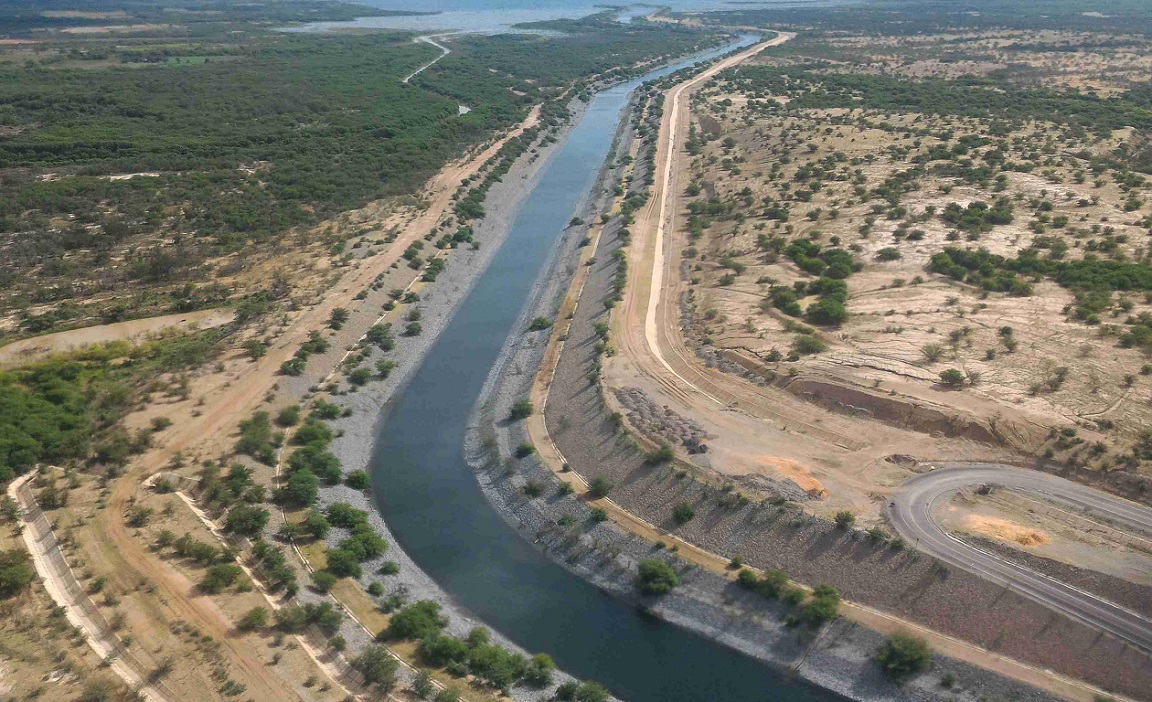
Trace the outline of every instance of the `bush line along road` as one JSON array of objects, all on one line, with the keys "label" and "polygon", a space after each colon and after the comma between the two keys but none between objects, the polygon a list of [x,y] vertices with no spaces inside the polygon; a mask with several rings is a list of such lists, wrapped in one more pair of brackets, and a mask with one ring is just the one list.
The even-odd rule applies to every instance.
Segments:
[{"label": "bush line along road", "polygon": [[892,522],[899,534],[918,548],[940,559],[1007,587],[1064,614],[1122,639],[1146,651],[1152,651],[1152,620],[1145,616],[972,546],[947,533],[935,520],[934,507],[960,490],[985,485],[1038,494],[1053,499],[1133,533],[1152,533],[1152,510],[1050,474],[1002,465],[959,464],[955,466],[932,471],[907,481],[890,506]]}]

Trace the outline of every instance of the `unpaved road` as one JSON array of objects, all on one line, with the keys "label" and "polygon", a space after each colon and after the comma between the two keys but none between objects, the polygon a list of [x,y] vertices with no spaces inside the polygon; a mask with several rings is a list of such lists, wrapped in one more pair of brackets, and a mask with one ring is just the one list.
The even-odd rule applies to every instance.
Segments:
[{"label": "unpaved road", "polygon": [[[348,272],[319,304],[294,318],[264,357],[243,367],[239,374],[220,386],[194,387],[193,394],[202,398],[203,405],[170,414],[175,426],[159,435],[158,446],[136,461],[112,484],[106,507],[95,514],[93,530],[102,537],[91,546],[92,553],[126,590],[142,580],[151,584],[158,594],[154,615],[161,621],[184,620],[222,643],[221,651],[243,672],[249,695],[258,700],[283,700],[297,697],[290,684],[280,678],[248,643],[232,638],[233,625],[209,598],[197,597],[193,585],[130,533],[123,516],[146,477],[166,466],[176,454],[195,454],[202,450],[214,455],[233,442],[231,436],[240,421],[253,413],[277,381],[279,365],[292,356],[311,330],[323,328],[333,308],[352,305],[354,296],[399,259],[406,248],[429,231],[452,205],[452,195],[464,179],[473,175],[501,148],[506,141],[538,123],[538,107],[515,129],[464,159],[448,165],[433,178],[424,192],[427,207],[402,227],[396,240],[386,249]],[[210,382],[215,376],[204,376]]]},{"label": "unpaved road", "polygon": [[410,80],[436,63],[451,53],[450,49],[437,42],[436,39],[445,35],[429,35],[418,37],[413,41],[427,43],[441,50],[441,54],[429,62],[423,65],[415,71],[402,79],[402,83],[409,84]]},{"label": "unpaved road", "polygon": [[1056,501],[1062,506],[1134,533],[1152,533],[1152,509],[1122,499],[1050,474],[1003,465],[973,464],[956,464],[915,477],[904,484],[888,507],[892,523],[901,537],[937,558],[1004,586],[1065,615],[1113,635],[1145,651],[1152,652],[1152,619],[1126,608],[1031,570],[967,543],[945,531],[936,521],[937,508],[948,501],[959,491],[984,485],[1001,487]]}]

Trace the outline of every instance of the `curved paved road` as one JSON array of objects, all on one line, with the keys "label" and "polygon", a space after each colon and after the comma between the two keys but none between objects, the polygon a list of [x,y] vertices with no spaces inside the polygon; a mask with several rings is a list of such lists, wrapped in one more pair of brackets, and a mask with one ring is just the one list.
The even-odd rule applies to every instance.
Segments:
[{"label": "curved paved road", "polygon": [[989,484],[1043,498],[1091,518],[1106,521],[1125,531],[1152,535],[1152,509],[1145,507],[1050,474],[998,464],[951,464],[946,467],[916,477],[904,484],[889,507],[892,523],[901,537],[933,556],[1001,585],[1059,612],[1119,638],[1147,652],[1152,652],[1152,619],[1114,603],[1006,560],[995,554],[975,547],[946,532],[934,520],[935,507],[947,503],[958,490]]}]

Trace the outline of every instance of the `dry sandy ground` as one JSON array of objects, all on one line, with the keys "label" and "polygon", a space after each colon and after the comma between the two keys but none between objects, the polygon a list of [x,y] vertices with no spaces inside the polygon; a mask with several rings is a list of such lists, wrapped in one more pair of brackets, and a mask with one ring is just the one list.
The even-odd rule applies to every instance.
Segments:
[{"label": "dry sandy ground", "polygon": [[71,352],[91,345],[123,340],[137,342],[163,331],[183,332],[215,328],[231,322],[235,315],[233,309],[220,308],[193,312],[153,317],[82,328],[24,339],[0,347],[0,368],[26,364],[52,354]]},{"label": "dry sandy ground", "polygon": [[[676,182],[677,170],[673,158],[689,134],[680,103],[708,77],[708,73],[675,87],[667,94],[656,156],[656,179],[651,200],[637,215],[628,252],[629,279],[625,296],[612,316],[611,343],[618,353],[606,356],[603,378],[608,389],[641,388],[657,408],[686,417],[702,426],[709,436],[709,452],[703,461],[694,456],[704,469],[717,468],[726,476],[746,476],[760,472],[791,481],[826,500],[815,509],[818,513],[867,506],[883,500],[883,494],[913,474],[915,463],[888,455],[892,446],[910,447],[919,455],[964,455],[987,458],[1000,452],[973,442],[937,439],[921,434],[829,413],[790,395],[705,365],[683,341],[679,303],[682,290],[675,223],[676,203],[684,184]],[[648,523],[629,515],[617,515],[623,524],[642,533],[653,529]],[[756,54],[763,46],[722,64],[727,66]],[[873,612],[870,616],[878,626],[883,617]],[[796,452],[804,463],[787,456],[788,451]],[[717,565],[724,559],[704,554]],[[1049,682],[1063,687],[1068,681]]]},{"label": "dry sandy ground", "polygon": [[364,223],[381,228],[400,227],[397,239],[382,251],[343,270],[338,283],[313,306],[292,316],[265,356],[254,363],[238,351],[222,360],[224,371],[204,374],[192,382],[189,400],[161,404],[154,403],[126,420],[129,426],[142,426],[155,416],[166,416],[174,425],[156,436],[156,447],[130,465],[125,472],[111,483],[103,497],[105,507],[90,515],[75,533],[85,561],[107,574],[107,584],[125,592],[136,590],[139,582],[149,583],[129,624],[132,633],[144,646],[162,646],[172,622],[181,622],[223,644],[218,648],[235,680],[247,686],[247,695],[256,700],[281,700],[300,696],[299,675],[280,674],[253,645],[233,637],[234,616],[222,611],[213,598],[195,597],[192,581],[174,565],[152,553],[148,543],[125,524],[124,513],[141,496],[141,483],[148,475],[193,456],[215,457],[232,444],[232,436],[238,423],[252,414],[281,380],[277,373],[281,363],[291,357],[312,330],[324,328],[333,308],[351,305],[354,297],[397,261],[406,247],[429,231],[450,208],[453,194],[463,179],[473,174],[511,137],[536,123],[539,111],[534,111],[516,130],[443,169],[428,185],[424,199],[427,206],[402,218],[398,215],[391,221],[369,221],[366,214]]}]

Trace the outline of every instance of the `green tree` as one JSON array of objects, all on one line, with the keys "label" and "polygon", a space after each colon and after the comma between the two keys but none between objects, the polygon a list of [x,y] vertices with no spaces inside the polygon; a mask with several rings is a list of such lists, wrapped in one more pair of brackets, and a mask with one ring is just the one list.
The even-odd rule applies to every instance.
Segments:
[{"label": "green tree", "polygon": [[0,552],[0,599],[5,599],[13,596],[25,588],[35,577],[35,571],[30,564],[30,557],[28,553],[20,548],[7,551]]},{"label": "green tree", "polygon": [[430,600],[422,600],[402,608],[393,614],[385,633],[389,639],[422,639],[437,633],[447,624],[447,620],[440,614],[440,604]]},{"label": "green tree", "polygon": [[366,685],[375,687],[379,690],[388,692],[396,685],[396,673],[399,666],[398,662],[384,646],[372,644],[366,647],[359,655],[352,659],[351,666],[360,673]]}]

